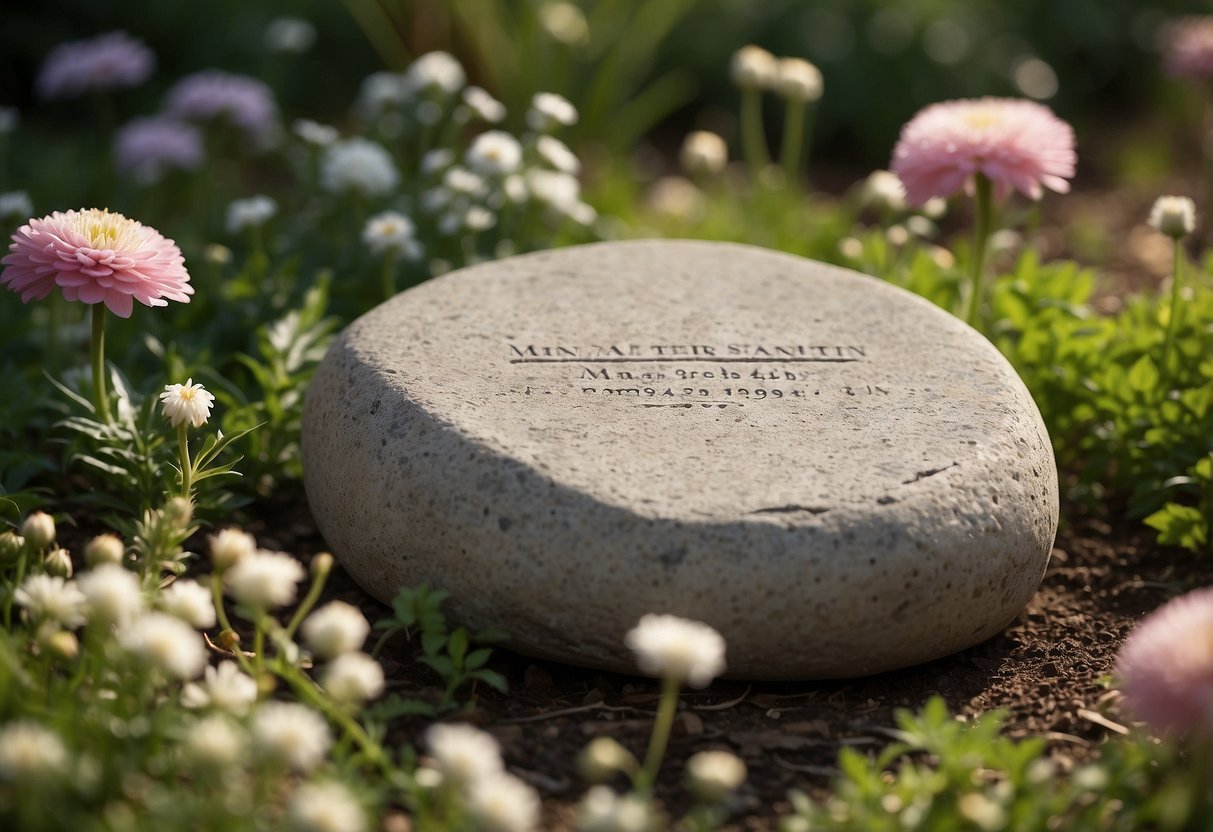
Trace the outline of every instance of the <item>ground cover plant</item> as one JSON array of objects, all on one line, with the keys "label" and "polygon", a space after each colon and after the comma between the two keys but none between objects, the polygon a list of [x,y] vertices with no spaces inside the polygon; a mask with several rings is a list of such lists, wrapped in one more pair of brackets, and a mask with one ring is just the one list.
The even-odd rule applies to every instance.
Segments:
[{"label": "ground cover plant", "polygon": [[[1165,278],[1108,299],[1098,279],[1114,258],[1065,256],[1085,250],[1083,219],[1062,208],[1085,151],[1083,135],[1042,102],[1002,97],[931,103],[887,141],[887,166],[830,190],[810,139],[833,82],[811,62],[734,42],[716,58],[733,81],[734,135],[691,129],[656,168],[628,150],[688,93],[679,73],[648,78],[673,28],[694,23],[693,5],[545,3],[510,24],[530,47],[506,54],[495,28],[451,9],[452,28],[471,32],[463,59],[371,37],[401,65],[367,76],[339,112],[286,103],[275,66],[306,54],[323,34],[305,19],[279,18],[266,27],[262,78],[198,64],[171,78],[156,73],[166,47],[121,31],[63,43],[43,55],[26,106],[0,109],[0,214],[12,243],[3,260],[0,337],[9,392],[0,405],[0,793],[0,827],[19,829],[712,829],[720,826],[799,829],[1204,829],[1212,822],[1213,598],[1207,589],[1213,512],[1213,289],[1209,274],[1206,187],[1196,157],[1144,195],[1120,233],[1160,254]],[[323,549],[302,503],[299,427],[308,380],[336,329],[397,291],[455,267],[540,248],[650,233],[753,242],[856,268],[913,290],[982,329],[1022,374],[1051,432],[1063,483],[1063,531],[1041,594],[1008,633],[961,655],[880,679],[812,685],[710,685],[727,666],[727,646],[711,628],[652,612],[626,637],[648,682],[528,661],[495,647],[503,634],[470,632],[444,616],[442,587],[404,587],[389,611],[360,594]],[[1213,21],[1188,19],[1158,24],[1160,85],[1196,100],[1213,71]],[[56,145],[44,127],[71,107],[94,108]],[[617,53],[612,28],[645,30],[646,38]],[[496,64],[471,82],[476,50],[499,51]],[[363,25],[375,6],[350,4]]]}]

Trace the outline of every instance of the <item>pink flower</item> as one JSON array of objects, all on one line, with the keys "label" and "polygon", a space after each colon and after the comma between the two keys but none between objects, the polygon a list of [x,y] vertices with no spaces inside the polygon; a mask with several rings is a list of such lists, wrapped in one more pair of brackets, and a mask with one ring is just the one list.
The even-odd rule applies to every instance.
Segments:
[{"label": "pink flower", "polygon": [[1213,739],[1213,586],[1189,593],[1169,602],[1146,618],[1131,635],[1119,653],[1116,670],[1127,711],[1162,731],[1179,734],[1196,733]]},{"label": "pink flower", "polygon": [[266,84],[252,77],[227,73],[217,70],[207,70],[190,75],[177,82],[168,93],[165,110],[170,116],[187,120],[207,120],[224,117],[251,139],[258,140],[267,138],[277,129],[277,111],[272,92]]},{"label": "pink flower", "polygon": [[65,299],[89,304],[104,303],[116,316],[130,317],[134,299],[147,306],[166,306],[169,299],[187,303],[193,291],[179,247],[154,229],[107,210],[89,209],[56,213],[31,221],[13,233],[10,253],[0,260],[6,267],[0,277],[0,283],[21,294],[22,302],[45,298],[57,285]]},{"label": "pink flower", "polygon": [[1012,188],[1038,200],[1044,186],[1063,194],[1069,190],[1067,179],[1074,175],[1076,160],[1073,129],[1044,106],[1031,101],[988,97],[938,103],[922,109],[903,128],[890,165],[906,187],[907,202],[918,207],[934,196],[949,197],[964,188],[971,190],[975,173],[983,173],[993,184],[996,199],[1005,197]]},{"label": "pink flower", "polygon": [[200,166],[204,158],[204,149],[201,133],[193,126],[166,117],[148,117],[133,119],[118,131],[115,141],[115,156],[118,169],[131,174],[139,183],[150,184],[159,181],[168,169],[193,170]]},{"label": "pink flower", "polygon": [[48,99],[76,97],[91,91],[101,91],[138,86],[149,78],[155,67],[155,57],[147,46],[123,32],[110,32],[91,39],[64,43],[55,47],[44,61],[35,85],[38,96]]},{"label": "pink flower", "polygon": [[1169,23],[1161,29],[1165,68],[1169,75],[1194,78],[1200,80],[1213,75],[1213,17],[1184,17]]}]

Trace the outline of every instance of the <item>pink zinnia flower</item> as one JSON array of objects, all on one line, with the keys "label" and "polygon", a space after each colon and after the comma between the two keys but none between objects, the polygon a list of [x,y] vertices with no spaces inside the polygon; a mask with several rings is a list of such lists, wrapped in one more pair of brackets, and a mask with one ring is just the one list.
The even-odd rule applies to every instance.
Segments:
[{"label": "pink zinnia flower", "polygon": [[118,31],[104,34],[91,39],[64,43],[55,47],[44,61],[36,82],[36,91],[40,97],[48,99],[76,97],[91,91],[101,91],[138,86],[149,78],[155,68],[155,56],[146,45],[123,32]]},{"label": "pink zinnia flower", "polygon": [[166,306],[169,299],[187,303],[193,291],[179,247],[154,229],[107,210],[89,209],[56,213],[29,222],[12,235],[11,252],[0,260],[6,267],[0,277],[0,283],[21,294],[22,302],[44,298],[57,286],[65,299],[89,304],[104,303],[116,316],[130,317],[134,299],[147,306]]},{"label": "pink zinnia flower", "polygon": [[141,183],[150,184],[159,181],[168,170],[195,170],[202,164],[204,157],[202,136],[196,127],[172,119],[158,116],[133,119],[120,129],[115,139],[115,158],[118,169],[131,174]]},{"label": "pink zinnia flower", "polygon": [[993,183],[995,198],[1004,198],[1013,188],[1036,200],[1040,198],[1043,186],[1064,194],[1070,189],[1067,180],[1075,174],[1074,130],[1045,106],[1031,101],[988,97],[938,103],[924,108],[903,127],[890,167],[905,184],[907,201],[915,207],[936,196],[949,197],[964,188],[971,190],[975,173],[982,173]]},{"label": "pink zinnia flower", "polygon": [[224,117],[251,139],[265,139],[277,129],[277,110],[271,89],[264,83],[252,77],[215,70],[207,70],[187,76],[176,83],[168,93],[165,110],[172,117],[188,120],[207,120]]},{"label": "pink zinnia flower", "polygon": [[1165,69],[1170,75],[1202,79],[1213,76],[1213,17],[1183,17],[1166,25],[1161,30]]},{"label": "pink zinnia flower", "polygon": [[1162,731],[1179,734],[1199,734],[1213,739],[1213,586],[1189,593],[1169,602],[1145,619],[1130,636],[1119,653],[1116,669],[1126,710]]}]

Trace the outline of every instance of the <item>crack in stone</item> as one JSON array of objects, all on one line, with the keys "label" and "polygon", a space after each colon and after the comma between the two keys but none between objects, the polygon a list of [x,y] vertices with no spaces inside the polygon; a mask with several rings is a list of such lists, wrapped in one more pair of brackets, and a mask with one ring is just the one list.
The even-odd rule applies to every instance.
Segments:
[{"label": "crack in stone", "polygon": [[790,504],[783,506],[762,508],[749,512],[752,514],[782,514],[802,512],[806,512],[810,514],[817,515],[829,512],[829,508]]},{"label": "crack in stone", "polygon": [[958,463],[954,462],[948,465],[938,468],[917,472],[913,478],[902,482],[903,485],[913,484],[921,480],[943,472],[952,468],[957,467]]}]

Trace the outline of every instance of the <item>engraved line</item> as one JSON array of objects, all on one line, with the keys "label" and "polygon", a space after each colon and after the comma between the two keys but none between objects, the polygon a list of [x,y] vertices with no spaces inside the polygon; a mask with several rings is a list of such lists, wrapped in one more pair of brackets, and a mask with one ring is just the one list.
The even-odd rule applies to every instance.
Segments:
[{"label": "engraved line", "polygon": [[656,357],[614,357],[592,358],[528,358],[510,359],[510,364],[531,363],[685,363],[691,362],[722,363],[851,363],[861,360],[854,358],[810,357],[797,358],[793,357],[751,358],[747,357],[688,357],[658,356]]}]

